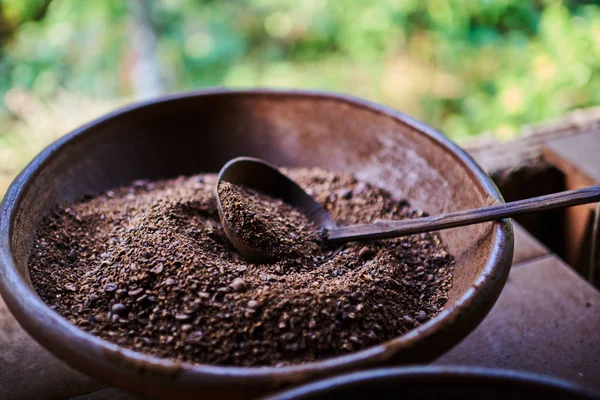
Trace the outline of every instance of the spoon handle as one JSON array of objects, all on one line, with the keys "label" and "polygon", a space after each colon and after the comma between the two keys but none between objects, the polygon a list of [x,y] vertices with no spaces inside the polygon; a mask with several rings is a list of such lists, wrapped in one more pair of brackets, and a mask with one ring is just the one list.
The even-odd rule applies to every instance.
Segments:
[{"label": "spoon handle", "polygon": [[372,224],[356,225],[331,229],[326,232],[324,238],[327,243],[338,244],[346,242],[384,239],[419,233],[439,230],[497,220],[522,214],[578,205],[600,201],[600,184],[589,187],[546,195],[502,204],[432,216],[408,220],[379,222]]}]

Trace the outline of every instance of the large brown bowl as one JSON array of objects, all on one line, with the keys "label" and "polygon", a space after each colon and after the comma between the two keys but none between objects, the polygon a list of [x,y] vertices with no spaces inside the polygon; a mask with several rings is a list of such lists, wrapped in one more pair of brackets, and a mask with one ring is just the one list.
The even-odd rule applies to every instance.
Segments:
[{"label": "large brown bowl", "polygon": [[32,288],[27,265],[30,249],[40,219],[59,202],[77,199],[142,178],[163,178],[206,171],[217,171],[229,159],[242,155],[262,158],[278,165],[293,166],[319,166],[333,170],[350,172],[411,201],[413,205],[432,213],[452,211],[502,202],[501,195],[488,176],[459,148],[444,136],[428,126],[394,110],[351,97],[322,93],[295,91],[241,91],[209,90],[165,97],[121,109],[75,130],[41,152],[12,183],[0,207],[0,293],[20,324],[39,342],[62,360],[102,382],[137,393],[159,398],[248,398],[325,376],[368,367],[424,362],[434,359],[455,345],[478,325],[497,299],[509,272],[513,248],[512,226],[508,220],[443,231],[442,236],[456,259],[454,283],[446,309],[436,317],[404,335],[377,346],[347,355],[305,364],[279,368],[242,368],[196,365],[148,356],[99,339],[77,328],[47,306]]}]

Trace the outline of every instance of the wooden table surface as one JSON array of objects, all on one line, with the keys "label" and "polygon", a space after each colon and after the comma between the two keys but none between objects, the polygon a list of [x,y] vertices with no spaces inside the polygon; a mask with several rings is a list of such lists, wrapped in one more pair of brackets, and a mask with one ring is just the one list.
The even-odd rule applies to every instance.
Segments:
[{"label": "wooden table surface", "polygon": [[[600,391],[600,293],[516,224],[514,265],[506,285],[498,301],[482,324],[457,346],[433,363],[437,364],[453,364],[503,368],[537,372],[565,379]],[[118,390],[107,388],[74,371],[43,349],[24,332],[8,312],[0,298],[0,400],[70,398],[81,400],[130,400],[134,397]]]}]

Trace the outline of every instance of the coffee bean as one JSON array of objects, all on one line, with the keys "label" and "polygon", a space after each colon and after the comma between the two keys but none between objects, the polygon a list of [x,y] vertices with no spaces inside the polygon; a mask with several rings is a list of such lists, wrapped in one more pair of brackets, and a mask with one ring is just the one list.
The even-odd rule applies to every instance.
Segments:
[{"label": "coffee bean", "polygon": [[129,290],[128,293],[129,296],[134,297],[138,296],[139,294],[143,292],[144,289],[142,288],[136,288],[138,289]]},{"label": "coffee bean", "polygon": [[77,250],[73,248],[74,249],[71,249],[68,255],[69,260],[71,261],[75,261],[77,259],[78,255],[78,254]]},{"label": "coffee bean", "polygon": [[365,246],[361,248],[358,254],[359,258],[365,260],[367,260],[373,257],[374,255],[374,250],[366,246]]},{"label": "coffee bean", "polygon": [[89,307],[93,306],[98,299],[98,296],[94,294],[91,294],[88,299],[86,303],[88,307]]},{"label": "coffee bean", "polygon": [[163,272],[164,268],[164,265],[161,263],[160,263],[149,271],[155,274],[159,274]]},{"label": "coffee bean", "polygon": [[109,283],[104,285],[103,290],[108,293],[109,293],[113,292],[117,290],[117,285],[113,283]]},{"label": "coffee bean", "polygon": [[114,314],[121,316],[126,314],[127,312],[127,308],[124,304],[120,303],[115,303],[111,308],[111,312]]},{"label": "coffee bean", "polygon": [[197,343],[201,341],[201,340],[204,336],[202,332],[202,331],[197,330],[188,335],[186,339],[186,342],[195,343]]},{"label": "coffee bean", "polygon": [[136,303],[138,303],[142,302],[147,299],[148,299],[148,295],[144,294],[143,295],[135,299]]},{"label": "coffee bean", "polygon": [[70,283],[69,283],[64,286],[66,290],[73,292],[76,292],[77,290],[76,286],[74,284]]},{"label": "coffee bean", "polygon": [[245,290],[246,286],[246,282],[241,278],[237,277],[239,278],[236,278],[228,285],[236,291],[241,291]]},{"label": "coffee bean", "polygon": [[426,312],[422,310],[420,310],[417,316],[417,318],[420,322],[424,322],[428,320],[429,318]]}]

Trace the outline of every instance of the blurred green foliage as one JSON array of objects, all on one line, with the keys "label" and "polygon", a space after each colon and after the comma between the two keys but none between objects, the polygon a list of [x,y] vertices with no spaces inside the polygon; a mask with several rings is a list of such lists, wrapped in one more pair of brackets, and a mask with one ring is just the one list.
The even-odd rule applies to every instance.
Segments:
[{"label": "blurred green foliage", "polygon": [[[491,129],[502,137],[511,137],[523,124],[562,114],[571,109],[600,104],[600,8],[595,1],[511,0],[376,0],[178,0],[138,1],[150,14],[150,27],[156,38],[156,64],[165,91],[185,90],[211,85],[316,88],[350,93],[390,105],[425,121],[458,140]],[[0,93],[6,94],[17,87],[44,101],[51,101],[58,91],[84,93],[94,99],[134,98],[137,90],[132,78],[136,57],[132,36],[139,21],[133,16],[131,2],[119,0],[88,1],[72,0],[0,0]],[[4,94],[0,100],[7,118],[14,118]]]}]

